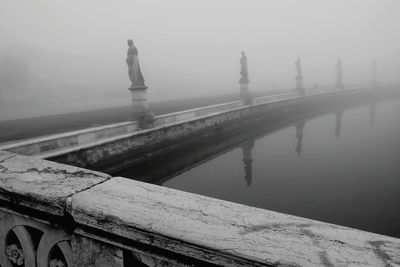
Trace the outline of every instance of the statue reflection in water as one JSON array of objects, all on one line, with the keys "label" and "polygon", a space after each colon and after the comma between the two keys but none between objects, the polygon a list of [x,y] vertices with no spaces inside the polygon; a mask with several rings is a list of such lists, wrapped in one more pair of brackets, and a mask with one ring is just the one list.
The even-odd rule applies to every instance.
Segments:
[{"label": "statue reflection in water", "polygon": [[335,134],[338,140],[340,137],[342,122],[342,117],[344,110],[342,109],[340,109],[335,112],[336,121],[335,130]]},{"label": "statue reflection in water", "polygon": [[372,128],[375,120],[376,112],[377,104],[378,103],[374,102],[370,104],[370,113],[369,111],[370,117],[370,125]]},{"label": "statue reflection in water", "polygon": [[250,140],[243,144],[242,144],[241,148],[243,153],[243,161],[245,169],[245,179],[247,183],[247,186],[250,186],[252,182],[252,149],[253,149],[255,145],[255,141],[254,140]]},{"label": "statue reflection in water", "polygon": [[302,147],[303,133],[303,129],[305,125],[306,121],[304,120],[299,120],[295,125],[296,129],[296,133],[297,143],[295,151],[296,151],[298,155],[301,155],[302,151]]}]

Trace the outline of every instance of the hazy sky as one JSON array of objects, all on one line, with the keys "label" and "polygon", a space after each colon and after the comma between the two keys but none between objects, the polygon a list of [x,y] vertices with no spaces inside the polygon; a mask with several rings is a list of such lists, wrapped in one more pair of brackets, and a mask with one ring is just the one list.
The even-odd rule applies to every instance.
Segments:
[{"label": "hazy sky", "polygon": [[345,62],[357,62],[382,57],[399,49],[400,45],[400,0],[277,0],[273,1],[263,0],[238,1],[230,0],[205,0],[200,1],[180,0],[149,0],[137,1],[81,0],[77,1],[45,0],[1,0],[0,25],[3,30],[20,38],[45,47],[77,54],[111,58],[125,57],[126,39],[133,38],[142,56],[142,60],[152,64],[166,65],[181,71],[198,71],[198,66],[206,67],[210,71],[218,70],[222,62],[236,64],[241,50],[246,50],[250,62],[255,62],[255,66],[271,66],[278,60],[292,63],[294,57],[300,55],[308,66],[321,67],[332,65],[332,61],[341,56]]},{"label": "hazy sky", "polygon": [[[145,0],[141,1],[127,0],[0,0],[0,33],[9,34],[24,42],[46,48],[83,56],[103,58],[116,62],[112,69],[126,77],[123,83],[128,85],[125,61],[127,47],[126,40],[132,38],[139,50],[139,56],[146,81],[155,91],[175,87],[181,90],[215,90],[212,85],[238,87],[240,51],[245,50],[248,56],[251,86],[259,89],[274,82],[287,86],[294,83],[295,69],[293,63],[298,55],[302,58],[305,84],[334,83],[336,59],[342,57],[345,79],[351,80],[353,68],[360,70],[359,76],[370,74],[370,61],[374,58],[379,60],[387,58],[394,54],[400,55],[400,0],[394,0],[235,0]],[[185,80],[184,85],[178,83]]]},{"label": "hazy sky", "polygon": [[1,0],[0,25],[3,30],[21,38],[48,48],[79,54],[108,57],[113,58],[125,49],[126,38],[132,37],[140,49],[150,59],[158,58],[170,61],[180,61],[170,56],[189,55],[196,59],[205,56],[210,61],[218,54],[225,58],[235,51],[246,50],[252,58],[263,57],[267,60],[279,49],[279,54],[287,54],[291,57],[298,54],[313,61],[322,62],[330,57],[339,55],[350,60],[358,60],[366,57],[381,56],[398,49],[400,41],[398,35],[400,28],[400,0],[337,0],[333,1],[317,0],[262,0],[258,1],[210,0],[197,1],[183,0],[156,1],[152,0],[135,1],[83,0],[76,1],[46,0]]}]

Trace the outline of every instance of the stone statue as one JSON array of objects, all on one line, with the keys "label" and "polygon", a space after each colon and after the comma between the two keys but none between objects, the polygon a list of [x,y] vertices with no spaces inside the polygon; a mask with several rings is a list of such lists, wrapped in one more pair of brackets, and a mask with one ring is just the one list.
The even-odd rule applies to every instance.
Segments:
[{"label": "stone statue", "polygon": [[337,73],[337,77],[336,84],[338,88],[343,89],[342,74],[342,63],[340,58],[339,58],[337,63],[336,65]]},{"label": "stone statue", "polygon": [[132,95],[132,100],[133,120],[137,121],[140,129],[146,129],[152,127],[154,124],[154,115],[149,108],[146,91],[147,89],[140,67],[138,57],[138,51],[131,39],[127,41],[129,47],[126,61],[128,66],[128,70],[129,78],[132,84],[129,90]]},{"label": "stone statue", "polygon": [[297,74],[296,78],[299,79],[303,78],[302,77],[301,64],[300,58],[298,57],[296,62],[293,64],[295,65],[297,70]]},{"label": "stone statue", "polygon": [[373,60],[372,65],[372,78],[371,82],[373,86],[376,86],[378,84],[377,73],[377,65],[376,60]]},{"label": "stone statue", "polygon": [[247,61],[247,57],[244,52],[243,50],[242,53],[241,51],[242,56],[240,60],[241,68],[240,74],[241,76],[239,83],[243,84],[248,83],[249,83],[248,72]]},{"label": "stone statue", "polygon": [[139,62],[138,55],[138,51],[136,47],[131,39],[130,38],[127,42],[129,47],[128,49],[126,63],[127,61],[129,78],[131,82],[132,83],[131,88],[142,88],[146,87],[145,84],[144,78],[141,72]]},{"label": "stone statue", "polygon": [[376,115],[377,102],[372,102],[370,106],[370,126],[373,127],[374,122]]},{"label": "stone statue", "polygon": [[337,63],[336,65],[338,78],[340,78],[342,74],[342,63],[340,58],[339,58]]},{"label": "stone statue", "polygon": [[297,61],[295,62],[294,63],[295,66],[297,71],[297,74],[295,78],[296,82],[296,91],[298,91],[301,96],[305,95],[305,90],[302,83],[303,79],[301,67],[301,62],[299,57],[297,57]]}]

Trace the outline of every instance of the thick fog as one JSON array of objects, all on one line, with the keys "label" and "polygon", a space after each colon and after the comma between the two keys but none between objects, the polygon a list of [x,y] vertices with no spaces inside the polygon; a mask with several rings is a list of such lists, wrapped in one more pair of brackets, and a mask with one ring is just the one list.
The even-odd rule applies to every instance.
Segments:
[{"label": "thick fog", "polygon": [[0,120],[130,104],[129,82],[126,63],[127,39],[132,38],[138,48],[141,67],[148,89],[150,101],[235,93],[239,92],[240,51],[247,53],[251,92],[294,88],[296,70],[293,63],[299,55],[303,64],[304,86],[309,87],[334,85],[336,75],[335,63],[341,57],[345,85],[369,84],[371,77],[371,67],[373,59],[377,62],[379,82],[395,83],[400,81],[400,0],[340,0],[332,1],[310,0],[254,0],[250,1],[216,0],[191,1],[185,0],[162,0],[124,1],[88,0],[80,1],[40,0],[30,1],[0,0]]}]

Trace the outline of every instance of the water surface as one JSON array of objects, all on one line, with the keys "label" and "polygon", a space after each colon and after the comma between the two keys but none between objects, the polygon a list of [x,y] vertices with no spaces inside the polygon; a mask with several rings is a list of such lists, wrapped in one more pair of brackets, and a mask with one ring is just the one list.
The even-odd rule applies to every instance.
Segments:
[{"label": "water surface", "polygon": [[400,237],[400,101],[393,101],[338,111],[307,120],[301,120],[289,127],[263,137],[245,142],[231,150],[184,172],[164,182],[164,186],[257,207],[365,230],[392,236]]}]

